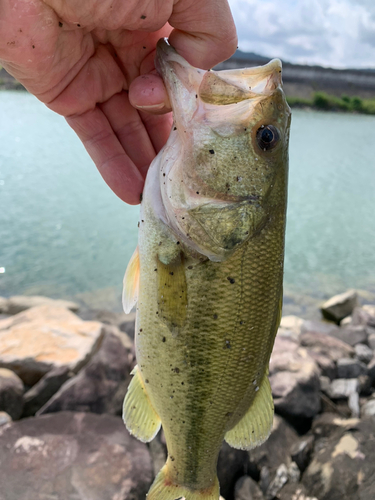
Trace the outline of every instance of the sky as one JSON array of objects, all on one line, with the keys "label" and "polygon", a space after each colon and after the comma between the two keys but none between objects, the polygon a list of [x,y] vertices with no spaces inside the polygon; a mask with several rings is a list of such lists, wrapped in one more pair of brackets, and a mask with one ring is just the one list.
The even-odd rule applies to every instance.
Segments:
[{"label": "sky", "polygon": [[375,0],[229,0],[238,31],[239,49],[271,57],[276,57],[299,64],[319,65],[338,68],[375,68]]}]

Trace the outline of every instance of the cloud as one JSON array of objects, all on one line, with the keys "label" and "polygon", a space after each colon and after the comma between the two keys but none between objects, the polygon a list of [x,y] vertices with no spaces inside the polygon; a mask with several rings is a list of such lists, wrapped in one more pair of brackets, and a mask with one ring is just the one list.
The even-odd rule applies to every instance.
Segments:
[{"label": "cloud", "polygon": [[280,57],[287,61],[304,64],[318,64],[335,67],[375,67],[375,0],[229,0],[236,23],[239,37],[239,49],[246,51],[251,51],[273,57]]}]

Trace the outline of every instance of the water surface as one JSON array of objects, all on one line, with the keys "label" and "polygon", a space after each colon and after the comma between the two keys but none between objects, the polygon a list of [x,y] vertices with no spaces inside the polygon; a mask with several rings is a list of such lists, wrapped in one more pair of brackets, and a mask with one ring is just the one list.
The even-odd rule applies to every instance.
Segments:
[{"label": "water surface", "polygon": [[[136,245],[138,208],[126,205],[116,198],[102,180],[80,142],[62,118],[51,112],[28,93],[0,91],[0,295],[33,294],[74,298],[92,307],[119,309],[122,279],[126,265]],[[375,117],[294,110],[290,149],[290,176],[285,274],[286,310],[293,312],[296,302],[302,304],[306,312],[312,303],[352,287],[375,294],[375,163],[373,157],[373,146],[375,142]]]}]

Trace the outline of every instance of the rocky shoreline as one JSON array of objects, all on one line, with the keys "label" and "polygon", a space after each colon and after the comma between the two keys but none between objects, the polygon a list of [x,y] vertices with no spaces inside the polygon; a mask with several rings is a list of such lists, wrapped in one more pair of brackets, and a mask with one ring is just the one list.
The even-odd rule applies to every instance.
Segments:
[{"label": "rocky shoreline", "polygon": [[[123,399],[134,363],[134,315],[104,311],[80,311],[78,304],[39,297],[13,297],[0,299],[0,500],[39,500],[46,499],[107,500],[144,499],[153,478],[165,461],[166,451],[162,432],[149,446],[128,435],[120,417]],[[296,316],[286,316],[282,318],[270,364],[270,379],[276,412],[272,434],[266,443],[251,452],[235,450],[224,444],[220,455],[218,468],[222,497],[226,500],[367,500],[375,498],[375,305],[358,306],[356,292],[350,291],[328,301],[323,308],[324,321],[305,320]]]}]

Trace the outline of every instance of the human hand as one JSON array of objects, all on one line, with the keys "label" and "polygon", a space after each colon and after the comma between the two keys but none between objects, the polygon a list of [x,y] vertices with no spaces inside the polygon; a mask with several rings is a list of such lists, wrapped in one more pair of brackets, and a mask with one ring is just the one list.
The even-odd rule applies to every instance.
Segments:
[{"label": "human hand", "polygon": [[194,66],[207,69],[227,58],[234,52],[237,42],[236,32],[227,0],[79,0],[0,0],[0,63],[32,93],[54,111],[64,116],[80,138],[107,184],[121,199],[130,204],[138,204],[147,170],[151,162],[166,141],[170,131],[171,119],[168,98],[162,81],[155,71],[154,60],[156,42],[162,37],[167,37],[176,50]]}]

